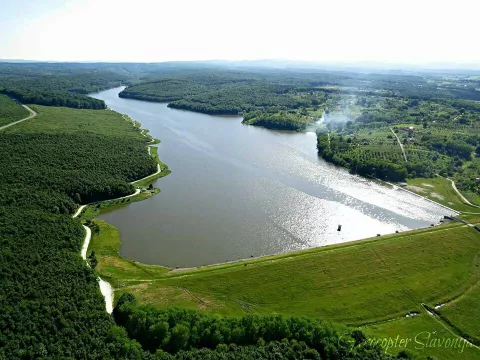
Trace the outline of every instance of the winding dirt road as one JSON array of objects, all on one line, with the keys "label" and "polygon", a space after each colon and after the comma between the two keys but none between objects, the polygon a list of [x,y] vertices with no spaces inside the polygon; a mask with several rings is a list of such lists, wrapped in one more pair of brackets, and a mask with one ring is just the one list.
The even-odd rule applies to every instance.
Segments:
[{"label": "winding dirt road", "polygon": [[21,105],[30,112],[30,114],[29,116],[25,118],[11,123],[0,127],[0,131],[8,128],[15,125],[27,120],[34,118],[37,114],[37,113],[27,106],[25,105]]},{"label": "winding dirt road", "polygon": [[[452,187],[454,190],[465,204],[469,205],[476,208],[480,208],[480,206],[476,205],[472,203],[462,195],[460,191],[457,188],[454,181],[449,178],[445,178],[452,183]],[[439,176],[438,173],[437,175]]]},{"label": "winding dirt road", "polygon": [[391,132],[392,132],[396,139],[401,149],[405,162],[407,162],[407,159],[405,151],[403,145],[397,135],[394,131],[392,127],[390,127]]},{"label": "winding dirt road", "polygon": [[[105,299],[105,304],[107,313],[111,314],[113,311],[114,295],[114,291],[110,283],[98,277],[97,279],[99,283],[100,290]],[[89,265],[87,259],[87,253],[89,245],[91,238],[91,229],[85,225],[81,225],[85,228],[85,238],[82,247],[81,251],[81,255],[82,259],[86,261],[88,267]],[[81,205],[73,215],[72,218],[77,218],[88,205],[98,203],[98,202]],[[117,198],[111,199],[105,201],[115,200],[119,200],[129,198],[137,195],[142,191],[137,188],[134,193],[129,195]],[[131,182],[132,185],[137,182],[150,177],[158,174],[162,171],[160,166],[158,163],[156,172],[141,179]],[[148,146],[148,151],[150,155],[150,146]]]}]

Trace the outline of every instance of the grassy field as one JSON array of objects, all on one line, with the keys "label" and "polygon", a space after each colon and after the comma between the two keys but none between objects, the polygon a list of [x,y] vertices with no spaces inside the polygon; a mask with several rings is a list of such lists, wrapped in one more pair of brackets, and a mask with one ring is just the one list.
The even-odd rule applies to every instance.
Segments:
[{"label": "grassy field", "polygon": [[[150,266],[124,259],[117,254],[120,244],[118,230],[106,223],[95,219],[101,231],[93,237],[89,250],[95,250],[100,262],[97,271],[115,287],[117,298],[124,291],[133,292],[140,302],[160,307],[173,306],[198,309],[219,314],[237,316],[245,313],[276,314],[318,317],[346,325],[363,327],[376,336],[389,336],[394,333],[403,334],[416,334],[426,328],[434,331],[443,326],[440,322],[416,321],[401,323],[389,320],[404,318],[408,312],[424,313],[422,302],[432,306],[459,297],[477,284],[480,279],[478,256],[480,252],[480,234],[470,227],[452,223],[439,227],[344,244],[273,256],[193,269],[173,270],[157,266]],[[438,353],[424,349],[423,355]],[[420,315],[418,319],[429,319]],[[379,322],[384,324],[371,325]]]},{"label": "grassy field", "polygon": [[419,315],[414,317],[406,318],[406,317],[392,321],[368,326],[362,328],[372,343],[379,343],[387,353],[394,355],[402,350],[406,350],[425,360],[426,355],[434,357],[439,360],[450,360],[454,359],[469,360],[475,360],[479,358],[480,354],[480,350],[470,344],[457,336],[440,322],[431,316],[425,313]]},{"label": "grassy field", "polygon": [[452,325],[468,335],[472,339],[477,340],[480,344],[480,284],[478,283],[459,297],[448,303],[443,307],[437,310],[440,314],[446,318]]},{"label": "grassy field", "polygon": [[480,212],[480,209],[465,204],[455,191],[452,186],[451,182],[444,178],[438,177],[428,179],[422,178],[414,179],[410,179],[407,181],[408,185],[407,189],[451,208],[460,212]]},{"label": "grassy field", "polygon": [[0,126],[2,126],[18,120],[20,120],[28,116],[29,112],[19,104],[12,100],[8,97],[4,95],[0,94]]},{"label": "grassy field", "polygon": [[[60,107],[53,107],[34,105],[30,107],[38,113],[35,121],[22,123],[5,130],[12,133],[23,133],[27,132],[31,133],[58,134],[87,133],[111,136],[132,137],[138,139],[144,139],[139,130],[128,121],[118,121],[123,118],[119,113],[109,110],[84,110],[78,111]],[[149,141],[145,137],[145,142]]]}]

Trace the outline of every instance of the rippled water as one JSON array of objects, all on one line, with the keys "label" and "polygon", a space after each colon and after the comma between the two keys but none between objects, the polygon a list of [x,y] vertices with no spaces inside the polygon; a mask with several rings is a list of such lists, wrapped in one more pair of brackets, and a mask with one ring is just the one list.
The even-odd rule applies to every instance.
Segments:
[{"label": "rippled water", "polygon": [[[111,109],[128,114],[162,142],[159,146],[159,155],[173,173],[153,184],[161,190],[160,195],[102,215],[101,218],[113,224],[120,230],[122,243],[121,255],[146,263],[186,267],[227,261],[256,256],[331,244],[426,226],[437,222],[451,211],[398,189],[390,188],[348,173],[325,162],[316,155],[316,135],[310,132],[296,133],[273,131],[241,124],[241,117],[219,117],[171,109],[167,105],[119,98],[120,87],[92,95],[104,100]],[[342,232],[337,231],[338,224],[342,224]]]}]

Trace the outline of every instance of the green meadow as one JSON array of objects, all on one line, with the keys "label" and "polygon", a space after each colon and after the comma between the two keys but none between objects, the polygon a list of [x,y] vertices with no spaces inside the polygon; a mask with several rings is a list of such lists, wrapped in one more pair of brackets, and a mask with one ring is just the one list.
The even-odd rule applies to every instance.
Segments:
[{"label": "green meadow", "polygon": [[[436,227],[343,244],[235,262],[189,269],[169,269],[164,267],[145,265],[119,256],[120,239],[118,231],[112,226],[100,220],[94,220],[101,230],[92,239],[89,250],[95,252],[99,261],[97,272],[114,286],[116,299],[124,292],[132,292],[142,304],[150,304],[159,308],[173,306],[238,317],[246,313],[316,317],[362,329],[374,338],[404,336],[412,337],[423,331],[445,331],[453,339],[463,339],[458,335],[478,333],[478,322],[469,315],[480,294],[477,287],[480,279],[479,259],[480,249],[480,234],[470,227],[455,223],[450,223]],[[473,359],[480,354],[476,348],[471,347],[458,354],[455,349],[430,348],[413,342],[406,348],[419,356],[433,355],[440,359]],[[422,306],[423,302],[433,308],[437,304],[448,302],[459,298],[458,306],[450,311],[450,305],[440,309],[447,320],[430,317]],[[415,317],[407,318],[408,313],[418,313]],[[450,325],[448,321],[456,323],[456,327]],[[403,349],[394,349],[394,354]]]}]

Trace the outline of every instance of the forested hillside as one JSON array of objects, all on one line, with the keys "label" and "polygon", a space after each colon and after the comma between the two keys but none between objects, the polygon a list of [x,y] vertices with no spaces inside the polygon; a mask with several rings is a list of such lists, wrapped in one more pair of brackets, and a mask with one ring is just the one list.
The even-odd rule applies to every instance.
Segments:
[{"label": "forested hillside", "polygon": [[[250,69],[246,71],[237,71],[221,69],[206,69],[194,71],[186,71],[182,74],[166,74],[152,81],[156,74],[152,74],[141,82],[125,89],[119,96],[149,101],[168,102],[170,107],[212,114],[243,115],[247,124],[263,126],[267,128],[297,130],[303,129],[319,118],[324,110],[336,110],[343,105],[344,98],[352,96],[423,100],[440,99],[443,104],[450,107],[472,109],[476,105],[469,100],[480,100],[479,81],[474,79],[446,79],[436,75],[427,76],[384,74],[368,74],[313,70],[301,72],[297,70]],[[373,111],[369,116],[372,121],[382,121],[392,115]],[[397,117],[405,114],[396,113]]]},{"label": "forested hillside", "polygon": [[35,107],[38,117],[0,132],[0,236],[0,359],[66,358],[85,359],[101,359],[138,358],[143,354],[140,346],[129,341],[124,332],[115,328],[112,320],[105,311],[105,307],[94,272],[86,266],[79,254],[85,234],[78,220],[71,219],[71,215],[79,203],[131,193],[133,189],[127,182],[155,171],[155,162],[148,156],[145,146],[145,138],[118,114],[108,111],[73,110],[64,108]]},{"label": "forested hillside", "polygon": [[6,96],[0,94],[0,126],[8,124],[26,117],[29,115],[29,112],[20,105]]},{"label": "forested hillside", "polygon": [[107,70],[99,71],[95,69],[78,68],[74,65],[54,64],[18,64],[0,63],[0,93],[7,95],[23,103],[76,108],[95,109],[104,109],[105,105],[102,101],[88,97],[86,94],[121,85],[126,82],[128,76]]}]

